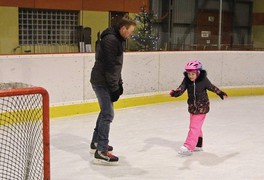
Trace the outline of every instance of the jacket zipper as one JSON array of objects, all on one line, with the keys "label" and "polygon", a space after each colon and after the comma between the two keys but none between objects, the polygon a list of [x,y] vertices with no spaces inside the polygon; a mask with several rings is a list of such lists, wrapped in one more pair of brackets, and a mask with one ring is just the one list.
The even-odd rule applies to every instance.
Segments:
[{"label": "jacket zipper", "polygon": [[194,102],[195,112],[197,112],[196,98],[196,92],[195,94],[196,88],[196,87],[195,80],[193,84],[194,84]]}]

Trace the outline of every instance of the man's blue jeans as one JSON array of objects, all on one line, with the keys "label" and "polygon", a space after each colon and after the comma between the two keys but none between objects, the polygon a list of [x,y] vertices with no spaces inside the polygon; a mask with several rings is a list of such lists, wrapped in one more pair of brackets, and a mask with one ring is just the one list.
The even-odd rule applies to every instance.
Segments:
[{"label": "man's blue jeans", "polygon": [[97,97],[100,108],[100,112],[97,119],[96,126],[94,130],[92,141],[94,143],[98,143],[97,148],[98,151],[107,151],[107,147],[109,142],[109,138],[110,124],[112,121],[114,117],[114,110],[113,103],[111,100],[110,96],[110,92],[108,88],[106,87],[94,85],[92,85],[93,90],[94,90]]}]

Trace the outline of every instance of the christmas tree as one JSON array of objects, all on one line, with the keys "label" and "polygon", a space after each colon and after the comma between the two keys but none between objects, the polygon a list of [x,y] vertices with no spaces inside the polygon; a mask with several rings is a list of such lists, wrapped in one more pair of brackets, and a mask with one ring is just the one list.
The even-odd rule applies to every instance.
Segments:
[{"label": "christmas tree", "polygon": [[131,48],[130,49],[141,51],[148,51],[157,50],[157,46],[158,42],[159,39],[157,35],[154,35],[153,28],[153,24],[155,21],[156,17],[153,12],[149,12],[147,11],[145,6],[142,6],[139,13],[135,15],[135,19],[138,23],[138,25],[134,35],[131,36],[132,41],[131,43],[133,44]]}]

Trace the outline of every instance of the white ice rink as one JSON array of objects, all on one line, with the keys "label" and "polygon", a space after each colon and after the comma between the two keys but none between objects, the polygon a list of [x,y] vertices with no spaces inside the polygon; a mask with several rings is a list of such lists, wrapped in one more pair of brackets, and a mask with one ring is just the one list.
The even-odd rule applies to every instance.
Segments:
[{"label": "white ice rink", "polygon": [[51,180],[106,180],[110,179],[131,180],[200,180],[264,180],[264,174],[264,96],[250,96],[246,97],[230,97],[224,101],[219,98],[211,98],[211,109],[207,116],[203,127],[204,137],[204,152],[195,152],[191,157],[182,157],[178,156],[177,151],[184,141],[188,132],[189,118],[186,101],[179,101],[115,110],[115,119],[111,125],[110,136],[110,144],[114,146],[114,154],[120,157],[120,161],[118,166],[105,166],[95,165],[91,163],[93,157],[89,152],[90,141],[97,116],[97,113],[56,119],[51,119]]}]

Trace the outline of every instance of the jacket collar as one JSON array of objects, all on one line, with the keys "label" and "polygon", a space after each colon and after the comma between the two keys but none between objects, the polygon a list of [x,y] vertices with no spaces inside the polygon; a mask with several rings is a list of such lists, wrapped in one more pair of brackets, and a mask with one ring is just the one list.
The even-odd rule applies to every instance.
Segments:
[{"label": "jacket collar", "polygon": [[[206,70],[201,70],[199,75],[195,81],[195,82],[199,82],[203,80],[207,75],[207,74]],[[186,71],[183,73],[185,77],[188,81],[189,82],[191,82],[189,78],[188,79],[188,75]]]}]

